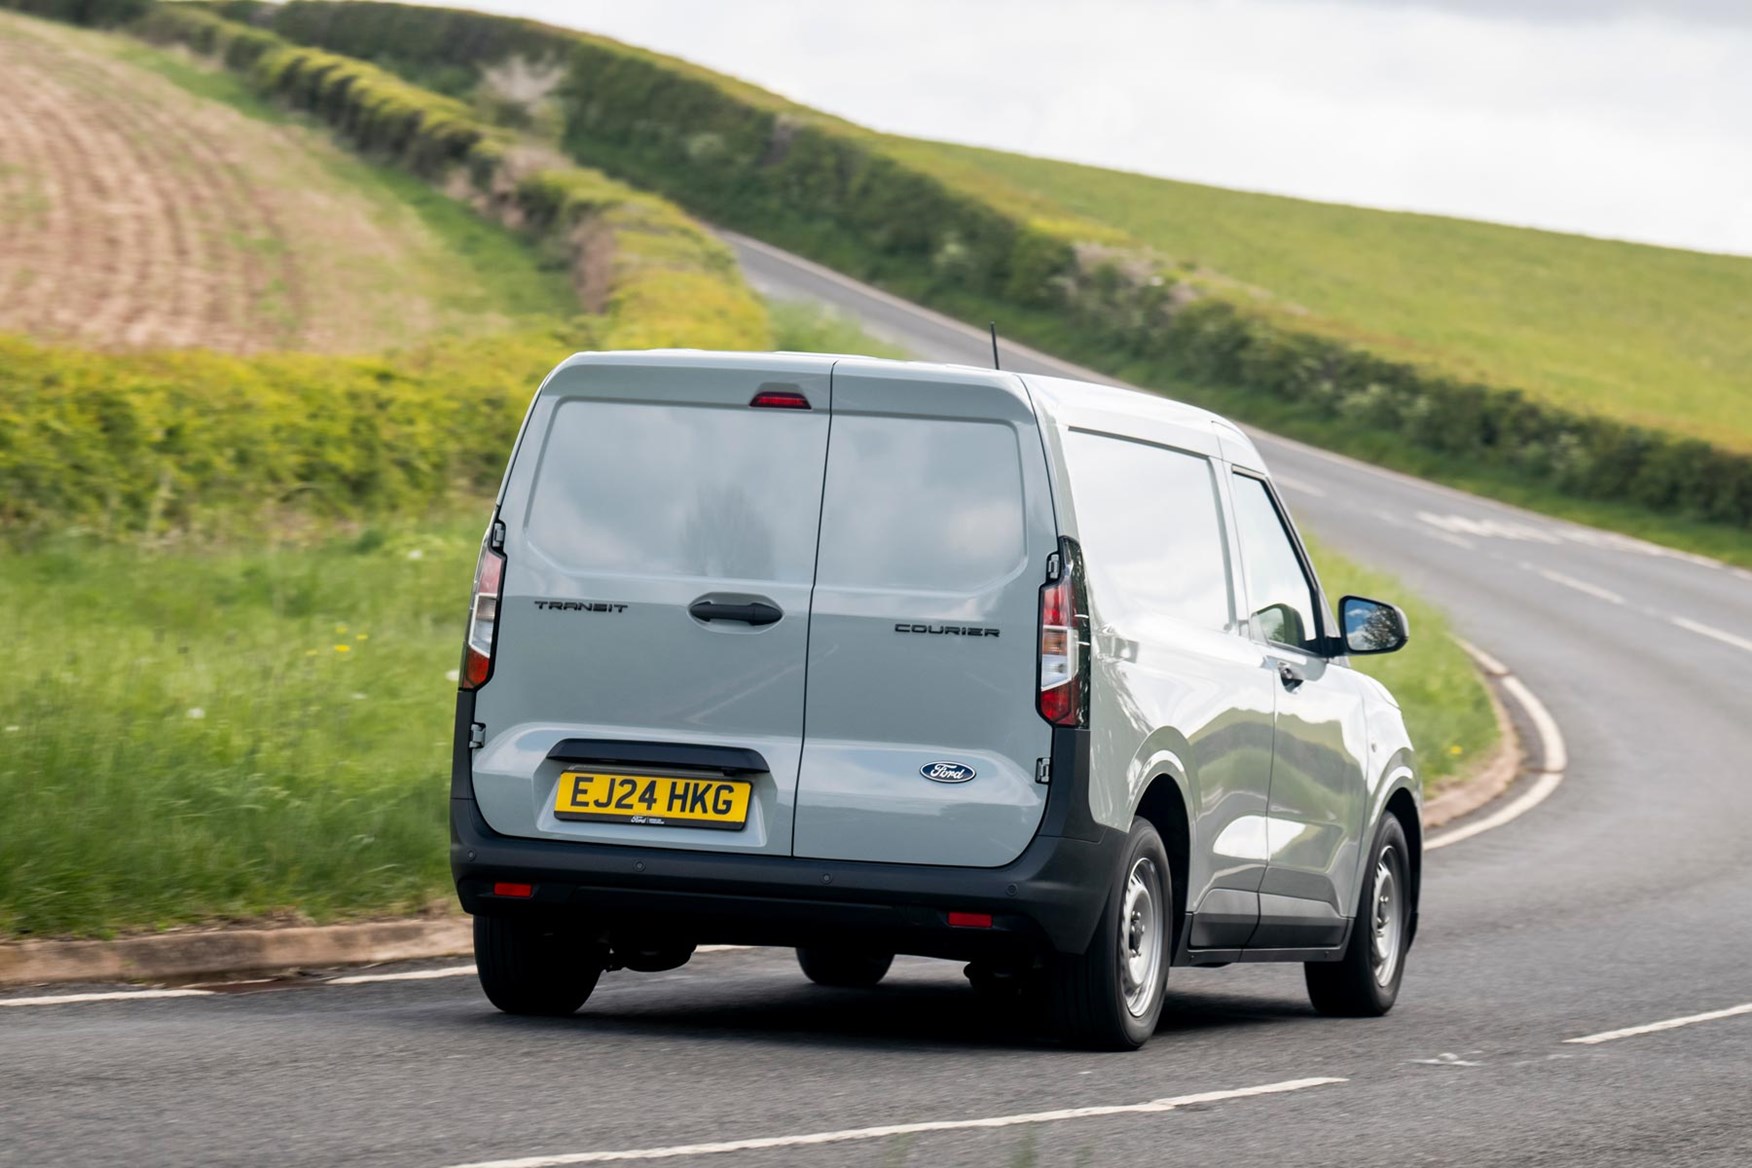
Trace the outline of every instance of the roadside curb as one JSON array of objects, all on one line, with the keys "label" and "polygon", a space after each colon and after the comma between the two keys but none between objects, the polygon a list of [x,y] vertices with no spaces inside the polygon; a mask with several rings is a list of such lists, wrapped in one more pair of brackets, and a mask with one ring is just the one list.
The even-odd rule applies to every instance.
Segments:
[{"label": "roadside curb", "polygon": [[1509,671],[1502,664],[1465,641],[1455,639],[1484,676],[1486,692],[1500,733],[1495,754],[1486,765],[1465,782],[1426,801],[1424,805],[1423,826],[1426,833],[1471,813],[1500,796],[1513,784],[1525,761],[1525,754],[1518,731],[1498,691]]},{"label": "roadside curb", "polygon": [[46,983],[160,980],[305,967],[387,962],[449,957],[472,953],[471,929],[467,917],[447,917],[325,926],[178,932],[105,941],[31,941],[0,944],[0,987]]}]

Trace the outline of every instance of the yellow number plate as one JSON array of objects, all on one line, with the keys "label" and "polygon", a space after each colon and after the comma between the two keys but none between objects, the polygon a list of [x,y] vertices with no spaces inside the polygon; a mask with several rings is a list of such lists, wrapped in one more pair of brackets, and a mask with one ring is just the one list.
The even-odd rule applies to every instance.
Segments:
[{"label": "yellow number plate", "polygon": [[554,807],[556,817],[563,820],[625,823],[641,825],[740,830],[745,826],[751,794],[750,782],[718,778],[686,778],[593,772],[569,771],[561,774]]}]

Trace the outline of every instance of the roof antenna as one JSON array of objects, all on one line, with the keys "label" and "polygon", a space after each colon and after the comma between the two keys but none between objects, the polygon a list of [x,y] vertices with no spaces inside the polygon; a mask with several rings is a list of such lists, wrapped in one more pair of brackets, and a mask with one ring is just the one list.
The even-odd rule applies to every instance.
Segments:
[{"label": "roof antenna", "polygon": [[989,327],[992,349],[992,354],[993,366],[995,370],[1001,370],[999,358],[998,338],[996,330],[995,320],[990,322]]}]

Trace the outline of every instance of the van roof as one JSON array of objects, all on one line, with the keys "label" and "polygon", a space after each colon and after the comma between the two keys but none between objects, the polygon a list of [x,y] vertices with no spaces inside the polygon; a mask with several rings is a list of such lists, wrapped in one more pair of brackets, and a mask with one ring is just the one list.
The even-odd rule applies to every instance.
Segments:
[{"label": "van roof", "polygon": [[884,366],[907,373],[906,380],[917,380],[922,373],[933,373],[952,383],[989,386],[1007,391],[1030,408],[1040,407],[1060,423],[1076,424],[1085,411],[1137,416],[1159,423],[1190,427],[1207,432],[1215,426],[1241,462],[1262,467],[1262,462],[1251,440],[1233,422],[1208,410],[1133,387],[1027,373],[1023,374],[969,365],[888,359],[858,355],[786,351],[760,352],[672,349],[581,352],[567,359],[555,370],[586,364],[660,365],[682,367],[771,366],[777,357],[790,369],[825,373],[837,364],[855,363],[862,374],[877,374]]}]

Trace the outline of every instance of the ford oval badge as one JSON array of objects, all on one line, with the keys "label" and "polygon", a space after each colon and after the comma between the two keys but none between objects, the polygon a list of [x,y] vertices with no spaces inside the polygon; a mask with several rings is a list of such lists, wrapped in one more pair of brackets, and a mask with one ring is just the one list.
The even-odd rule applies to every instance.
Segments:
[{"label": "ford oval badge", "polygon": [[974,768],[957,762],[940,761],[927,764],[920,768],[920,773],[924,778],[941,783],[962,783],[973,779],[976,775]]}]

